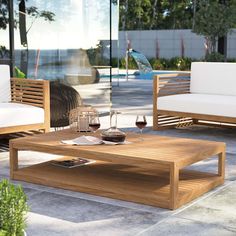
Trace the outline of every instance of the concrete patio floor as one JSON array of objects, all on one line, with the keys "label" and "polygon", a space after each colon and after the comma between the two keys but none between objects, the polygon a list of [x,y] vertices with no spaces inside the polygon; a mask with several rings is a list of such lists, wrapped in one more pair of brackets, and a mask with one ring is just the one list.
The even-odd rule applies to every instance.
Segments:
[{"label": "concrete patio floor", "polygon": [[[177,210],[172,211],[155,207],[117,200],[76,192],[69,191],[21,182],[14,182],[22,184],[27,195],[30,208],[27,221],[28,225],[27,232],[28,236],[54,236],[58,235],[63,236],[107,236],[132,236],[137,235],[141,236],[176,235],[186,236],[188,235],[199,236],[206,235],[210,236],[219,235],[236,235],[236,140],[235,129],[217,128],[202,126],[194,126],[186,128],[165,130],[166,131],[152,131],[152,81],[139,81],[132,80],[120,82],[119,88],[114,81],[113,94],[113,107],[121,112],[118,118],[118,126],[125,131],[138,131],[134,124],[136,114],[146,114],[148,121],[148,126],[143,132],[158,135],[164,135],[188,138],[222,141],[227,144],[226,167],[226,179],[225,184],[209,192],[201,197]],[[51,155],[25,151],[20,153],[20,165],[23,166],[32,164],[52,158]],[[9,154],[7,149],[5,149],[4,141],[0,139],[0,144],[2,148],[0,155],[0,179],[5,178],[9,178]],[[216,169],[216,160],[211,159],[198,163],[191,167],[191,168],[209,171]],[[107,116],[101,117],[102,128],[108,128],[109,120]]]}]

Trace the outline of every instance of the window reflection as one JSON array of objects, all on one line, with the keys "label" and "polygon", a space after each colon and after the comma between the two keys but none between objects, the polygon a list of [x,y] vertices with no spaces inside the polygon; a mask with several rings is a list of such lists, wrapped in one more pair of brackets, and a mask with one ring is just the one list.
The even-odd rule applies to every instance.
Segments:
[{"label": "window reflection", "polygon": [[[110,0],[66,0],[51,1],[35,0],[28,1],[22,0],[14,0],[15,17],[17,24],[15,31],[15,64],[18,69],[24,73],[27,77],[37,79],[46,79],[51,81],[51,89],[54,99],[60,100],[62,97],[59,84],[63,84],[63,90],[66,85],[78,93],[84,104],[88,104],[96,107],[102,112],[108,110],[110,102],[110,88],[109,71],[110,55],[109,51],[110,23]],[[63,102],[72,103],[68,106],[77,106],[78,102],[65,101],[65,97]],[[65,109],[63,116],[68,117],[68,109]],[[74,99],[79,98],[76,95]],[[101,76],[105,73],[105,77]]]},{"label": "window reflection", "polygon": [[4,0],[0,1],[0,64],[10,64],[9,59],[10,61],[9,43],[9,29],[8,25],[9,21],[8,2],[7,0]]}]

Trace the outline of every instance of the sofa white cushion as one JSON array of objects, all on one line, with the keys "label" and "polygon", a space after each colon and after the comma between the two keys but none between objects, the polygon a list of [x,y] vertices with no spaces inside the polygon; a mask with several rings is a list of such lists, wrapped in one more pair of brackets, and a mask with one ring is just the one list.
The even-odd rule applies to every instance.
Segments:
[{"label": "sofa white cushion", "polygon": [[232,95],[236,95],[236,63],[226,63],[220,62],[222,63],[214,62],[195,62],[191,64],[191,70],[190,91],[191,93],[206,94]]},{"label": "sofa white cushion", "polygon": [[10,69],[8,65],[0,65],[0,102],[7,102],[11,100],[10,97]]},{"label": "sofa white cushion", "polygon": [[182,94],[180,95],[175,95],[159,97],[157,106],[158,110],[165,110],[181,112],[195,113],[199,114],[212,115],[230,117],[236,117],[236,96],[209,95],[203,94]]},{"label": "sofa white cushion", "polygon": [[32,124],[43,123],[44,121],[44,109],[37,107],[34,106],[17,103],[0,103],[0,127],[6,127],[22,125],[27,125]]}]

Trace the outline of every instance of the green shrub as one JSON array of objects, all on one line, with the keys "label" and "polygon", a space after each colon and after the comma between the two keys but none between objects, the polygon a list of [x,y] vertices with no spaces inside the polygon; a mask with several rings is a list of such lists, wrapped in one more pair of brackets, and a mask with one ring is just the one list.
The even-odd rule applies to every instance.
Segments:
[{"label": "green shrub", "polygon": [[[190,70],[192,62],[197,61],[224,61],[224,57],[223,55],[218,53],[213,53],[215,54],[209,54],[207,58],[203,60],[199,60],[193,59],[186,57],[183,58],[179,57],[174,57],[169,59],[161,58],[150,58],[148,59],[154,71],[155,70]],[[137,65],[133,58],[130,57],[129,60],[128,69],[138,69]],[[120,61],[120,68],[124,69],[126,68],[125,59],[126,58],[121,58]],[[236,58],[231,58],[226,61],[230,62],[236,62]],[[115,64],[115,68],[117,65],[117,59],[112,62]]]},{"label": "green shrub", "polygon": [[207,54],[205,58],[205,61],[210,62],[224,62],[224,55],[221,54],[217,52],[212,52],[214,53]]},{"label": "green shrub", "polygon": [[7,236],[7,232],[4,230],[0,230],[0,236]]},{"label": "green shrub", "polygon": [[112,66],[113,68],[118,66],[118,59],[116,58],[112,58]]},{"label": "green shrub", "polygon": [[20,236],[24,235],[24,230],[26,226],[25,219],[26,214],[28,210],[27,199],[27,198],[21,186],[16,186],[12,184],[7,180],[2,180],[0,183],[0,231],[2,236]]},{"label": "green shrub", "polygon": [[228,57],[227,62],[231,62],[235,63],[236,62],[236,58],[229,58]]},{"label": "green shrub", "polygon": [[165,69],[172,70],[189,70],[191,66],[192,59],[190,58],[174,57],[170,59],[165,59],[166,61],[166,65]]},{"label": "green shrub", "polygon": [[[128,68],[131,69],[138,69],[137,63],[135,61],[132,57],[128,57]],[[126,67],[126,58],[124,57],[125,58],[121,58],[120,61],[120,68],[125,69]]]},{"label": "green shrub", "polygon": [[26,77],[25,73],[21,71],[18,67],[15,66],[14,69],[15,69],[14,73],[16,74],[14,74],[16,78],[26,78]]},{"label": "green shrub", "polygon": [[155,70],[164,70],[166,67],[166,61],[165,61],[162,59],[155,59],[153,58],[149,60],[151,65],[154,71]]}]

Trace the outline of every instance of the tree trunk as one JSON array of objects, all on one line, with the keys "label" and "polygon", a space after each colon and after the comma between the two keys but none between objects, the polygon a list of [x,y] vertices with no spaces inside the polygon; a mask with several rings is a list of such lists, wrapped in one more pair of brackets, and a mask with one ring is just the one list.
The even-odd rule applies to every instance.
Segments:
[{"label": "tree trunk", "polygon": [[224,55],[224,58],[226,62],[227,56],[227,36],[223,37],[220,37],[218,40],[218,53],[220,53],[220,54]]},{"label": "tree trunk", "polygon": [[21,45],[26,49],[22,49],[21,51],[21,55],[20,70],[24,72],[27,78],[28,66],[28,44],[27,39],[26,22],[26,13],[25,0],[21,0],[19,4],[19,25],[20,35]]},{"label": "tree trunk", "polygon": [[[224,59],[226,62],[227,54],[227,36],[222,37],[218,38],[218,53],[222,54],[223,56],[224,54]],[[226,5],[226,1],[224,0],[219,0],[219,3],[222,4],[223,4],[222,7]]]},{"label": "tree trunk", "polygon": [[157,12],[156,13],[157,0],[155,0],[152,8],[153,11],[152,18],[150,26],[149,30],[150,28],[150,30],[153,29],[153,24],[154,26],[155,19]]}]

